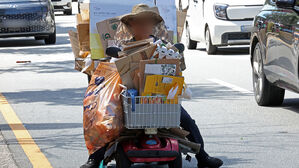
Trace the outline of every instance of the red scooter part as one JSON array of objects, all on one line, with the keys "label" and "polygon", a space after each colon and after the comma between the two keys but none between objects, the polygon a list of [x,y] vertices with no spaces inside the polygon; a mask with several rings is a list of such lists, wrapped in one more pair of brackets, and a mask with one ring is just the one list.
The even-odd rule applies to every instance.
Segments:
[{"label": "red scooter part", "polygon": [[136,144],[136,140],[132,139],[121,143],[121,145],[129,160],[133,163],[139,163],[158,162],[167,162],[175,160],[176,158],[180,156],[179,145],[177,140],[170,138],[162,138],[161,140],[156,136],[142,136],[144,137],[140,138],[138,142]]}]

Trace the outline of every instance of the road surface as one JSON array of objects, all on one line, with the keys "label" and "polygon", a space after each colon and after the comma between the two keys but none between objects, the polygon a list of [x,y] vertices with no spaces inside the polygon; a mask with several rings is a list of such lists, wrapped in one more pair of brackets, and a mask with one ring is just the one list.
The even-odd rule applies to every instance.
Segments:
[{"label": "road surface", "polygon": [[[224,168],[299,168],[299,95],[287,91],[285,103],[280,107],[258,107],[254,100],[252,89],[251,69],[249,59],[248,47],[244,46],[239,47],[221,48],[217,55],[208,56],[200,44],[198,50],[185,51],[187,69],[184,73],[187,82],[193,93],[193,100],[183,101],[183,105],[196,121],[206,142],[206,149],[210,155],[218,157],[224,160]],[[82,101],[87,85],[87,76],[74,70],[74,60],[68,38],[67,30],[75,30],[75,15],[69,16],[56,15],[57,27],[57,45],[44,45],[43,41],[36,41],[32,38],[0,39],[0,91],[5,97],[15,113],[31,136],[34,141],[46,158],[54,168],[73,168],[78,167],[86,161],[88,156],[83,137],[82,122]],[[23,168],[32,167],[32,163],[22,149],[4,117],[0,113],[1,145],[5,142],[8,146],[6,154],[12,158],[18,167]],[[193,157],[191,162],[184,161],[184,168],[196,168],[196,161]],[[158,167],[154,165],[140,165],[134,167]],[[28,61],[32,62],[25,64],[17,64],[16,61]],[[1,142],[1,137],[5,138]]]}]

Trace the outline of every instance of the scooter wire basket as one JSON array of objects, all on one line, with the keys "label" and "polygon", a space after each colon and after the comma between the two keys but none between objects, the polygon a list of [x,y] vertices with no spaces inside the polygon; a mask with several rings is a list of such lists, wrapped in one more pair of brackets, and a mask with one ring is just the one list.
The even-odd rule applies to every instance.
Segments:
[{"label": "scooter wire basket", "polygon": [[124,123],[126,128],[131,129],[136,129],[159,128],[175,128],[179,127],[180,123],[181,105],[181,101],[179,97],[171,100],[167,100],[165,96],[134,96],[136,97],[127,96],[124,91],[121,95],[122,96],[124,115]]}]

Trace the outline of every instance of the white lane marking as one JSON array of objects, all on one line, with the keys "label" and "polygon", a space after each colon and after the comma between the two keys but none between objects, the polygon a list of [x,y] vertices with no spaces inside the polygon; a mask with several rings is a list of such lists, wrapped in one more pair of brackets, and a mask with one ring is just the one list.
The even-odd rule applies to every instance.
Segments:
[{"label": "white lane marking", "polygon": [[207,79],[210,81],[218,84],[229,88],[235,91],[237,91],[244,94],[252,94],[253,92],[248,90],[232,84],[228,83],[218,79]]}]

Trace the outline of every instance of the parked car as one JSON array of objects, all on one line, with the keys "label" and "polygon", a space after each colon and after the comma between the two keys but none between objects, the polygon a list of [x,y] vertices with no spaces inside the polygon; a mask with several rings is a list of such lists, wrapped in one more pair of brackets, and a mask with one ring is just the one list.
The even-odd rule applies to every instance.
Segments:
[{"label": "parked car", "polygon": [[0,38],[26,36],[34,36],[36,40],[40,40],[44,39],[46,44],[55,44],[56,40],[56,30],[54,14],[54,9],[52,3],[48,0],[0,0]]},{"label": "parked car", "polygon": [[72,0],[51,0],[54,6],[55,11],[64,11],[62,12],[66,15],[72,15]]},{"label": "parked car", "polygon": [[206,48],[208,54],[215,54],[218,46],[238,45],[249,44],[253,20],[256,15],[262,8],[265,0],[198,0],[189,0],[189,5],[186,22],[187,46],[190,49],[196,49],[197,45],[197,42],[205,42]]},{"label": "parked car", "polygon": [[80,8],[83,3],[90,3],[90,0],[78,0],[78,13],[81,13],[81,8]]},{"label": "parked car", "polygon": [[260,13],[256,17],[254,21],[254,27],[251,39],[251,57],[253,76],[253,85],[256,102],[262,106],[272,106],[281,105],[283,102],[285,93],[285,89],[299,93],[299,59],[298,55],[299,51],[299,1],[293,0],[271,0],[267,0],[265,5]]}]

